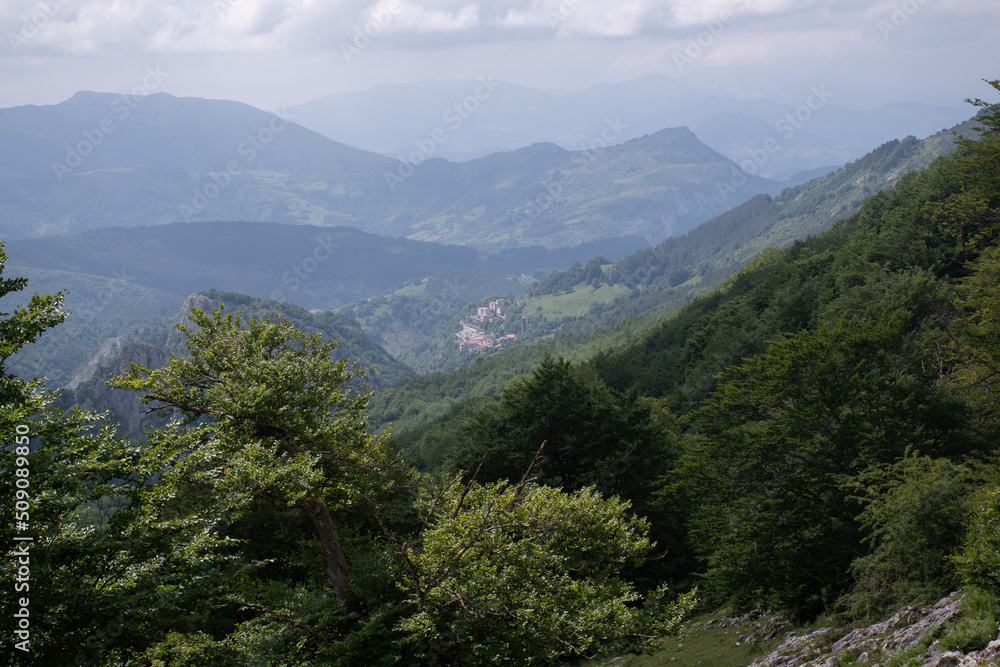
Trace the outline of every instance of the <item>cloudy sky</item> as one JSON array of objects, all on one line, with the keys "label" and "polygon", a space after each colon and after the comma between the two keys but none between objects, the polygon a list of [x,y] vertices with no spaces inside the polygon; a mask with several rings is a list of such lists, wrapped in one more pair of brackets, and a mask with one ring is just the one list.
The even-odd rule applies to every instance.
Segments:
[{"label": "cloudy sky", "polygon": [[[550,91],[577,91],[600,83],[629,80],[652,72],[682,78],[686,84],[751,96],[789,100],[816,82],[837,87],[841,103],[861,108],[901,100],[960,106],[964,97],[990,95],[981,78],[1000,78],[1000,1],[988,0],[298,0],[2,0],[0,18],[5,38],[0,48],[0,106],[59,103],[79,90],[125,92],[145,86],[154,92],[238,100],[270,110],[335,93],[365,89],[383,83],[487,77]],[[164,75],[151,80],[148,67]]]}]

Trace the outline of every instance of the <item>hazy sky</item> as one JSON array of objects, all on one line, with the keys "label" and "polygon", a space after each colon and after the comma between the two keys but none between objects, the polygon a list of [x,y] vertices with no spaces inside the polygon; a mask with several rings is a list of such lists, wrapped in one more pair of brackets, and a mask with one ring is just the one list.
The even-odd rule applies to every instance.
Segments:
[{"label": "hazy sky", "polygon": [[433,79],[473,79],[484,76],[550,91],[577,91],[602,82],[629,80],[653,72],[681,78],[688,84],[732,91],[740,95],[791,99],[809,85],[824,83],[837,88],[840,104],[863,107],[899,100],[961,106],[964,96],[990,96],[982,78],[1000,78],[1000,2],[996,0],[352,0],[2,0],[0,18],[5,38],[0,48],[0,106],[58,103],[79,90],[122,92],[133,90],[238,100],[267,109],[305,102],[331,93],[365,89],[378,84]]}]

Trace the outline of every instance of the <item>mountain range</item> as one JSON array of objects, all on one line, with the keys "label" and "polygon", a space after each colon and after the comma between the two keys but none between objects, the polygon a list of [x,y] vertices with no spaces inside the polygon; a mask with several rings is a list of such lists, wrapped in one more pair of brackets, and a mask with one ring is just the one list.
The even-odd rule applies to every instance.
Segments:
[{"label": "mountain range", "polygon": [[[68,288],[67,307],[78,315],[18,361],[20,374],[48,374],[61,385],[109,339],[170,321],[187,294],[210,288],[330,311],[348,305],[375,344],[387,346],[416,370],[449,368],[468,362],[452,351],[453,319],[470,303],[495,294],[521,295],[532,281],[509,276],[544,275],[598,255],[605,275],[598,281],[590,269],[548,281],[560,288],[534,288],[522,301],[531,338],[596,326],[613,326],[631,313],[663,314],[702,292],[763,249],[815,233],[855,210],[867,196],[951,149],[949,134],[892,142],[843,169],[779,193],[781,184],[752,175],[704,144],[687,128],[674,128],[615,143],[626,131],[619,117],[604,120],[602,146],[574,152],[547,142],[459,163],[432,156],[414,165],[340,144],[287,120],[239,103],[157,95],[140,98],[82,92],[58,106],[0,109],[0,140],[19,149],[0,154],[0,230],[6,235],[11,269],[31,278],[33,289],[50,292]],[[197,193],[217,195],[191,221],[163,224],[183,187],[191,188],[190,208],[197,208]],[[432,131],[424,145],[428,154],[446,145]],[[233,219],[197,220],[220,209],[229,211]],[[338,210],[314,225],[311,216],[324,207]]]},{"label": "mountain range", "polygon": [[0,109],[0,229],[2,237],[19,238],[74,233],[99,228],[215,220],[266,221],[292,224],[349,225],[371,233],[474,246],[492,250],[528,245],[565,247],[591,241],[637,235],[651,242],[684,231],[761,192],[777,192],[781,185],[745,172],[683,128],[666,129],[618,144],[625,126],[618,117],[602,121],[597,144],[583,151],[568,151],[553,144],[536,144],[458,164],[436,157],[448,134],[443,126],[419,138],[404,162],[337,143],[282,117],[236,102],[174,97],[163,92],[139,98],[83,91],[59,105]]},{"label": "mountain range", "polygon": [[603,84],[573,94],[555,94],[492,79],[437,81],[379,85],[367,90],[335,94],[287,108],[295,121],[336,141],[397,158],[410,154],[416,142],[438,127],[449,129],[447,141],[439,146],[437,155],[453,160],[468,160],[502,150],[513,150],[533,143],[551,142],[569,150],[585,149],[601,136],[606,120],[617,118],[623,126],[619,141],[635,138],[669,127],[687,126],[709,147],[742,165],[770,138],[781,147],[771,152],[767,164],[757,165],[758,175],[785,181],[801,171],[839,166],[860,157],[881,143],[910,134],[923,137],[967,119],[966,108],[935,106],[919,103],[895,103],[869,109],[851,108],[840,103],[839,89],[820,81],[804,86],[798,99],[744,99],[719,91],[707,90],[662,74],[651,74],[631,81]]}]

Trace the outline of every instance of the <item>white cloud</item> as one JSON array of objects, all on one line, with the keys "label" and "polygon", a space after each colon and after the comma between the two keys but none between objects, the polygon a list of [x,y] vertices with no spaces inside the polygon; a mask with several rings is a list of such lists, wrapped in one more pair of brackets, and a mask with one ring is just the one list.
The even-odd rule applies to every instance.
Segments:
[{"label": "white cloud", "polygon": [[[808,80],[827,69],[845,72],[844,81],[871,79],[874,91],[887,88],[887,82],[912,90],[911,99],[920,99],[932,88],[945,90],[959,75],[977,79],[1000,77],[1000,54],[994,44],[1000,29],[1000,3],[995,0],[44,0],[1,0],[0,36],[17,37],[17,49],[0,44],[0,93],[8,103],[19,103],[17,85],[40,91],[37,98],[51,101],[46,90],[108,89],[127,85],[148,63],[179,63],[169,86],[180,93],[233,98],[305,101],[323,94],[404,80],[471,78],[488,71],[511,82],[545,88],[581,88],[601,81],[621,80],[648,73],[678,74],[673,55],[729,11],[735,18],[685,74],[690,80],[711,78],[753,86],[767,77],[795,93],[798,75]],[[378,16],[385,16],[392,6],[391,19],[381,23],[362,55],[345,62],[340,48]],[[903,6],[918,5],[901,29],[884,39],[877,22]]]},{"label": "white cloud", "polygon": [[388,31],[393,32],[413,31],[418,32],[453,32],[471,29],[479,24],[479,8],[473,4],[467,4],[454,11],[449,11],[445,9],[431,9],[420,4],[403,0],[398,0],[401,7],[397,17],[389,24]]},{"label": "white cloud", "polygon": [[395,8],[382,39],[406,37],[405,48],[440,47],[433,36],[446,33],[481,43],[501,43],[510,39],[565,40],[577,37],[624,38],[639,36],[685,37],[688,33],[729,14],[750,19],[766,33],[840,26],[847,30],[869,25],[907,3],[919,6],[916,15],[946,17],[967,22],[995,21],[1000,15],[1000,4],[994,0],[697,0],[158,0],[46,0],[7,0],[0,9],[0,23],[8,27],[8,35],[18,35],[25,26],[35,34],[4,55],[45,54],[85,55],[163,53],[275,52],[285,50],[336,50],[340,40],[357,26],[364,26],[372,17]]}]

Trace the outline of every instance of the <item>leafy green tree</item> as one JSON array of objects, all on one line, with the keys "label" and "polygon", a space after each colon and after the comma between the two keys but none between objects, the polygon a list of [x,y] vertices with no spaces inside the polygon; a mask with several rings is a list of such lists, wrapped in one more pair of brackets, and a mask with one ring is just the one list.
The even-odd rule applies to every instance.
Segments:
[{"label": "leafy green tree", "polygon": [[[15,502],[0,504],[5,534],[31,538],[17,543],[18,549],[28,552],[30,576],[22,577],[13,596],[8,588],[2,597],[3,616],[11,619],[22,598],[28,600],[30,640],[20,664],[94,664],[145,646],[172,627],[213,627],[212,615],[221,596],[215,586],[226,563],[220,551],[226,542],[212,531],[216,518],[194,495],[181,500],[176,496],[175,473],[186,467],[179,457],[199,444],[202,432],[163,428],[141,448],[115,436],[99,415],[78,411],[65,412],[52,407],[56,397],[40,380],[27,381],[3,373],[3,401],[0,405],[0,431],[9,434],[0,451],[3,472],[0,493]],[[60,309],[62,294],[51,296],[32,295],[29,304],[1,317],[3,361],[66,316]],[[0,567],[4,581],[14,582],[19,560],[5,557]],[[25,279],[2,280],[4,294],[24,288]],[[6,258],[0,245],[0,274]]]},{"label": "leafy green tree", "polygon": [[481,485],[474,480],[462,485],[460,475],[425,490],[416,504],[424,526],[410,546],[395,542],[406,565],[402,584],[412,611],[396,627],[405,633],[404,645],[415,660],[467,665],[547,664],[569,657],[580,657],[600,650],[637,651],[648,649],[656,638],[674,631],[696,602],[692,593],[667,603],[665,585],[649,593],[642,607],[643,597],[621,573],[629,564],[638,565],[653,547],[646,535],[649,523],[630,514],[628,502],[603,498],[592,488],[570,493],[530,483],[527,474],[517,486],[503,482]]},{"label": "leafy green tree", "polygon": [[849,614],[856,618],[877,618],[899,606],[917,601],[936,601],[960,584],[950,559],[960,544],[973,486],[970,471],[964,466],[945,459],[911,455],[885,466],[873,466],[858,476],[855,486],[863,494],[859,499],[865,506],[858,518],[869,551],[855,560],[850,566],[856,582],[844,601]]},{"label": "leafy green tree", "polygon": [[529,376],[513,380],[503,390],[498,401],[482,409],[464,425],[460,441],[451,455],[452,466],[470,471],[479,470],[477,478],[484,482],[519,479],[542,442],[546,442],[545,454],[534,472],[541,483],[573,490],[596,484],[608,493],[617,493],[636,501],[647,495],[646,482],[656,475],[664,473],[671,460],[670,444],[662,428],[651,419],[650,407],[639,400],[636,392],[622,393],[611,390],[587,367],[575,366],[568,360],[547,355]]},{"label": "leafy green tree", "polygon": [[959,571],[965,582],[1000,598],[1000,487],[990,486],[979,490],[975,497],[972,510],[968,516],[967,531],[961,550],[954,558]]},{"label": "leafy green tree", "polygon": [[216,437],[214,457],[206,459],[216,492],[234,512],[260,501],[280,512],[291,512],[311,521],[324,556],[329,584],[339,600],[349,601],[352,596],[347,560],[331,509],[346,509],[383,492],[396,464],[382,439],[368,434],[364,410],[369,395],[359,384],[360,373],[345,360],[333,360],[336,341],[323,341],[320,335],[298,331],[284,320],[256,319],[225,313],[221,307],[209,315],[196,309],[191,316],[192,326],[184,326],[190,358],[172,358],[168,365],[154,371],[136,366],[127,377],[113,381],[113,386],[130,388],[143,393],[152,410],[179,410],[193,420],[201,419]]},{"label": "leafy green tree", "polygon": [[952,347],[957,362],[949,379],[964,390],[978,408],[983,420],[995,423],[1000,415],[1000,289],[1000,247],[994,246],[985,250],[975,263],[971,265],[972,273],[961,285],[962,298],[960,304],[963,312],[957,323],[957,335]]},{"label": "leafy green tree", "polygon": [[642,577],[683,579],[690,550],[685,541],[684,513],[676,503],[656,499],[657,481],[675,466],[677,433],[652,417],[653,402],[641,399],[635,391],[619,392],[608,388],[592,368],[546,355],[530,375],[510,381],[496,400],[483,406],[463,426],[458,440],[449,455],[452,468],[478,472],[476,478],[484,483],[503,480],[516,482],[531,463],[538,446],[545,441],[545,455],[534,470],[538,483],[572,490],[593,486],[605,496],[617,495],[630,501],[634,512],[651,520],[651,535],[662,558],[644,567]]},{"label": "leafy green tree", "polygon": [[[509,659],[536,663],[605,646],[638,646],[660,632],[673,629],[693,602],[661,603],[665,590],[654,591],[645,610],[634,607],[641,597],[622,571],[643,561],[651,546],[645,521],[628,515],[628,503],[602,500],[593,490],[571,496],[524,481],[517,489],[454,482],[416,505],[424,527],[416,536],[393,522],[378,499],[402,473],[380,439],[367,433],[362,411],[367,395],[351,383],[355,378],[346,362],[331,359],[334,344],[270,320],[243,319],[218,310],[209,315],[195,311],[188,332],[189,357],[154,371],[139,368],[115,384],[143,391],[154,410],[179,409],[195,422],[205,442],[182,459],[183,478],[199,482],[191,491],[210,499],[215,514],[227,517],[227,535],[262,507],[275,514],[290,513],[312,523],[333,590],[349,611],[327,603],[306,577],[227,578],[231,591],[220,598],[237,603],[252,618],[236,623],[224,640],[188,630],[168,636],[147,651],[148,658],[179,665],[233,655],[300,665],[356,664],[361,654],[385,664],[431,652],[452,657],[462,664],[506,664]],[[395,545],[396,561],[358,525],[334,525],[334,517],[363,502],[369,506]],[[275,556],[242,544],[239,556],[242,563]],[[347,578],[347,565],[353,561],[361,577]],[[348,534],[354,556],[343,550]],[[383,570],[376,577],[366,561]],[[288,548],[295,558],[302,548]]]},{"label": "leafy green tree", "polygon": [[[65,320],[67,313],[61,309],[65,298],[64,292],[53,295],[43,295],[33,294],[28,303],[15,309],[13,313],[0,313],[0,405],[7,407],[23,402],[38,383],[26,382],[15,376],[7,374],[6,365],[11,356],[22,349],[27,344],[35,342],[42,333]],[[0,240],[0,298],[22,290],[28,285],[28,279],[23,277],[4,278],[3,273],[7,258],[4,248],[4,242]]]}]

